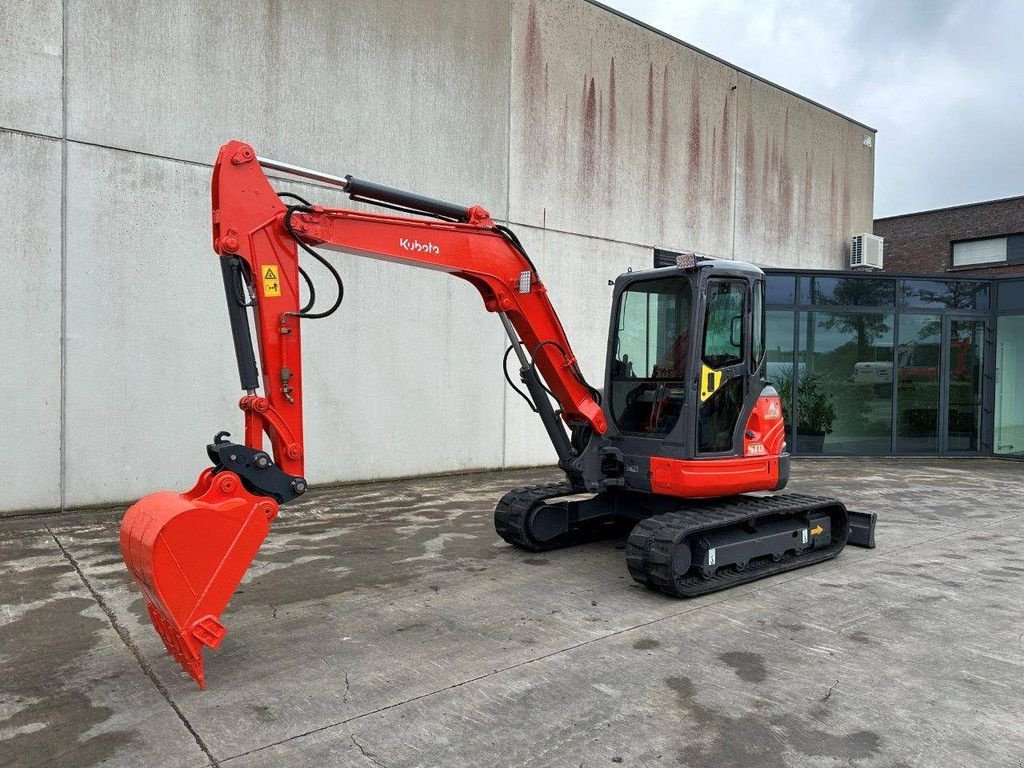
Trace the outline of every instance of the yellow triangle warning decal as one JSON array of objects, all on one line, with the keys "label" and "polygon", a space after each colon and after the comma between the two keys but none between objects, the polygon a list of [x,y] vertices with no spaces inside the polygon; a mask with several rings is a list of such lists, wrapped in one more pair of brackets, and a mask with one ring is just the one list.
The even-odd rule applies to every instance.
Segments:
[{"label": "yellow triangle warning decal", "polygon": [[262,264],[260,268],[262,279],[263,293],[264,297],[281,297],[281,286],[278,274],[279,269],[278,265],[268,264]]}]

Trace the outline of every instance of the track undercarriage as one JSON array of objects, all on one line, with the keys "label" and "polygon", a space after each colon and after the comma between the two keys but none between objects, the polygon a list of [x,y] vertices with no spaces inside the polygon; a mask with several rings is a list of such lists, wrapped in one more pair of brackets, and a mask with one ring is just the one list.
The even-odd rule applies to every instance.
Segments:
[{"label": "track undercarriage", "polygon": [[832,498],[795,494],[735,496],[723,499],[688,501],[623,491],[609,491],[584,499],[566,482],[514,489],[501,498],[495,510],[495,531],[508,543],[529,551],[544,551],[605,539],[627,536],[626,559],[631,576],[642,584],[675,597],[693,597],[827,560],[839,554],[847,543],[873,548],[874,515],[848,511],[842,503]]}]

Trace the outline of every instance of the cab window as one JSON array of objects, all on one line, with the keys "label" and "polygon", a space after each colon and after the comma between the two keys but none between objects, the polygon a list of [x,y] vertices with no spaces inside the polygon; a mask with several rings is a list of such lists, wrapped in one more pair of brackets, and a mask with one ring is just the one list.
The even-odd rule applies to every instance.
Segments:
[{"label": "cab window", "polygon": [[692,289],[688,278],[676,276],[637,282],[621,294],[613,359],[609,379],[613,419],[624,434],[643,436],[662,436],[668,434],[678,422],[686,398],[685,377],[691,353],[690,320]]},{"label": "cab window", "polygon": [[743,362],[743,307],[745,283],[740,281],[711,280],[708,285],[708,296],[705,321],[705,335],[703,349],[703,361],[712,368],[718,369]]}]

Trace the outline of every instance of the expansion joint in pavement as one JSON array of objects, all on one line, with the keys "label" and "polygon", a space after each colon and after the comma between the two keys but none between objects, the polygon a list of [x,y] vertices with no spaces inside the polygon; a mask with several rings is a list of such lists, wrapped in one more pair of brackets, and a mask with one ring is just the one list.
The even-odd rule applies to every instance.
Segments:
[{"label": "expansion joint in pavement", "polygon": [[139,666],[192,736],[199,748],[205,755],[213,768],[219,768],[220,763],[197,731],[171,696],[166,687],[160,680],[151,666],[133,641],[127,628],[122,625],[111,608],[87,578],[76,558],[64,545],[47,524],[46,529],[66,560],[75,571],[79,578],[94,600],[104,613],[115,632],[134,657]]}]

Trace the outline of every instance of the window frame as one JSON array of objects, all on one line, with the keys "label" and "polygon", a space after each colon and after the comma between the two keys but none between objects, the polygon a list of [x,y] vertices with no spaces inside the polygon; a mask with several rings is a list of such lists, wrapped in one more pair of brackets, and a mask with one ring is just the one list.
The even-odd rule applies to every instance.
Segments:
[{"label": "window frame", "polygon": [[[950,241],[950,270],[967,270],[971,269],[1003,266],[1008,265],[1009,239],[1014,233],[995,235],[991,234],[979,237],[958,239]],[[981,242],[991,240],[1004,240],[1004,254],[1002,260],[993,260],[964,264],[956,264],[956,246],[961,244]]]}]

